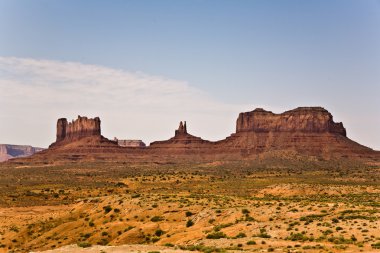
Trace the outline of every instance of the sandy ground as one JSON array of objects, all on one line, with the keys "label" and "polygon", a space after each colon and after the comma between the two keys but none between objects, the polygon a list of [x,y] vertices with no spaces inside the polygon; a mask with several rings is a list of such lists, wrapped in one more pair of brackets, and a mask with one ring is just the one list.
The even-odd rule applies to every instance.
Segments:
[{"label": "sandy ground", "polygon": [[[199,252],[197,251],[189,251],[177,249],[170,249],[163,247],[151,245],[133,245],[111,246],[94,246],[87,248],[81,248],[75,245],[69,245],[64,247],[53,250],[43,251],[34,251],[30,253],[127,253],[125,252],[132,253],[147,253],[151,252],[170,253],[182,253]],[[376,253],[380,252],[380,250],[361,250],[360,253]],[[357,250],[346,250],[345,253],[357,253]],[[240,252],[238,251],[228,251],[231,252]],[[249,250],[245,250],[245,252],[250,252]],[[261,252],[267,252],[266,250]]]},{"label": "sandy ground", "polygon": [[164,253],[193,252],[195,251],[188,251],[172,249],[165,247],[150,245],[133,245],[111,246],[94,246],[87,248],[81,248],[76,245],[69,245],[58,249],[45,251],[40,252],[47,253],[98,253],[102,252],[107,253],[123,253],[128,252],[135,253],[133,252],[140,253],[157,252]]},{"label": "sandy ground", "polygon": [[10,226],[13,224],[28,223],[33,223],[33,222],[45,219],[53,218],[53,219],[69,211],[71,207],[67,206],[62,205],[58,206],[42,206],[22,207],[0,208],[0,224],[1,224],[0,228]]}]

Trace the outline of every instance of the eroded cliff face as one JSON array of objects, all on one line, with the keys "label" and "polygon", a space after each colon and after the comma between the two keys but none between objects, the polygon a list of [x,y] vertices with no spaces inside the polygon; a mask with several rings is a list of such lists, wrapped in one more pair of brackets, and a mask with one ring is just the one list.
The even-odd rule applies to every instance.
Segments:
[{"label": "eroded cliff face", "polygon": [[57,127],[56,142],[50,146],[55,146],[61,144],[73,142],[81,139],[86,137],[90,137],[101,138],[101,128],[100,126],[101,122],[98,116],[92,119],[90,118],[78,116],[78,118],[69,123],[66,118],[62,118],[58,119],[57,123]]},{"label": "eroded cliff face", "polygon": [[59,120],[58,118],[57,124],[56,141],[57,142],[59,142],[65,139],[66,135],[67,128],[68,124],[68,122],[66,118],[60,118]]},{"label": "eroded cliff face", "polygon": [[346,131],[342,123],[335,123],[332,116],[328,111],[321,107],[301,107],[279,114],[275,114],[269,111],[266,111],[260,108],[254,110],[249,112],[240,113],[236,124],[236,133],[253,131],[254,132],[294,132],[317,133],[322,133],[327,132],[346,136]]},{"label": "eroded cliff face", "polygon": [[186,121],[184,122],[181,121],[177,130],[175,130],[175,136],[169,139],[170,140],[152,142],[150,145],[151,148],[165,148],[182,150],[185,149],[189,150],[190,149],[197,149],[202,147],[207,148],[211,142],[203,139],[199,137],[191,135],[187,131]]},{"label": "eroded cliff face", "polygon": [[57,142],[67,139],[79,139],[84,137],[93,136],[101,136],[101,130],[100,126],[101,122],[98,116],[92,119],[85,117],[78,116],[78,118],[69,123],[66,118],[58,119],[57,124]]},{"label": "eroded cliff face", "polygon": [[176,131],[175,129],[175,136],[185,135],[188,134],[187,131],[186,121],[184,121],[184,124],[181,120],[180,122],[179,127]]}]

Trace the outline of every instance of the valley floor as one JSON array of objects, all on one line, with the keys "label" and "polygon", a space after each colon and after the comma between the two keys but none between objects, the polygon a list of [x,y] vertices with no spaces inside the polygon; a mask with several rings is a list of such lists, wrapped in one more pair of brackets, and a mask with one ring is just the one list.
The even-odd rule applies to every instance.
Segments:
[{"label": "valley floor", "polygon": [[101,252],[242,252],[380,252],[380,200],[379,167],[373,165],[368,167],[354,164],[341,166],[328,164],[318,168],[306,169],[300,167],[280,168],[273,165],[210,164],[204,165],[127,166],[122,164],[74,164],[62,166],[18,168],[10,166],[0,168],[0,252]]}]

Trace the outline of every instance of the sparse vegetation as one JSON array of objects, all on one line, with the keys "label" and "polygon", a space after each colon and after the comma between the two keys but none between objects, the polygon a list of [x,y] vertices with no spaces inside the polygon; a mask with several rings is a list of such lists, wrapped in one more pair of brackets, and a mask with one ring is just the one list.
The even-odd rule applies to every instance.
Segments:
[{"label": "sparse vegetation", "polygon": [[[89,247],[96,245],[128,244],[134,237],[133,242],[148,245],[164,245],[170,249],[195,250],[203,252],[253,251],[272,252],[288,251],[292,252],[303,251],[339,252],[347,250],[356,252],[380,249],[378,230],[380,219],[380,184],[375,179],[376,171],[369,177],[365,175],[374,168],[358,167],[341,176],[340,168],[328,170],[320,167],[318,171],[304,169],[300,174],[297,168],[261,167],[251,167],[242,171],[239,163],[231,167],[221,165],[216,167],[163,165],[158,167],[143,165],[137,171],[123,164],[113,165],[82,164],[75,168],[68,165],[35,168],[32,182],[28,170],[0,170],[0,204],[6,212],[8,207],[25,206],[37,213],[27,222],[20,222],[24,214],[18,209],[0,219],[2,226],[0,230],[0,250],[22,252],[52,249],[73,243],[80,247]],[[82,179],[81,183],[61,172],[71,170]],[[24,183],[16,188],[9,187],[11,176]],[[65,231],[75,225],[77,237],[68,236]],[[178,238],[189,240],[189,245],[180,245]],[[105,166],[110,166],[105,174],[99,174]],[[47,175],[51,181],[37,181]],[[29,242],[35,243],[37,249],[29,248]]]},{"label": "sparse vegetation", "polygon": [[164,219],[160,216],[155,216],[150,219],[152,222],[158,222],[163,220]]},{"label": "sparse vegetation", "polygon": [[227,237],[226,234],[220,231],[216,232],[213,232],[207,235],[206,238],[209,239],[216,239],[225,238]]},{"label": "sparse vegetation", "polygon": [[192,220],[188,220],[186,223],[186,227],[190,227],[194,225],[194,222]]}]

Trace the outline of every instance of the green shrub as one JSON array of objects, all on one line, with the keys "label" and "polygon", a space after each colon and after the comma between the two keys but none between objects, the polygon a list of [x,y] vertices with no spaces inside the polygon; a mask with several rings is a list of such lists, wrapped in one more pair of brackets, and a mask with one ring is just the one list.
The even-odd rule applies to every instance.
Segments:
[{"label": "green shrub", "polygon": [[227,237],[226,234],[220,231],[216,232],[214,232],[207,235],[206,238],[209,239],[216,239],[225,238]]},{"label": "green shrub", "polygon": [[154,243],[160,240],[160,237],[157,237],[155,236],[151,238],[151,241]]},{"label": "green shrub", "polygon": [[192,220],[188,220],[186,224],[186,227],[190,227],[194,225],[194,222]]},{"label": "green shrub", "polygon": [[79,247],[85,248],[93,246],[90,244],[92,243],[86,242],[78,242],[77,245]]},{"label": "green shrub", "polygon": [[243,238],[247,237],[245,233],[241,232],[234,237],[236,238]]},{"label": "green shrub", "polygon": [[151,221],[154,222],[158,222],[163,220],[163,218],[159,216],[155,216],[151,218]]},{"label": "green shrub", "polygon": [[297,241],[308,241],[309,239],[308,237],[301,233],[294,233],[296,234],[292,234],[286,238],[286,240]]},{"label": "green shrub", "polygon": [[233,223],[224,223],[226,224],[221,224],[214,227],[214,231],[220,231],[222,229],[233,225]]},{"label": "green shrub", "polygon": [[155,235],[159,237],[160,236],[164,234],[166,232],[162,231],[164,230],[158,229],[155,231]]},{"label": "green shrub", "polygon": [[108,205],[104,207],[103,206],[104,212],[105,214],[110,213],[108,212],[112,211],[112,208]]},{"label": "green shrub", "polygon": [[267,233],[265,228],[260,228],[260,233],[256,235],[256,237],[265,238],[270,238],[272,237],[268,234]]},{"label": "green shrub", "polygon": [[320,221],[324,218],[323,217],[327,215],[328,214],[314,214],[310,215],[304,216],[300,218],[300,221],[305,221],[310,223],[316,220]]}]

